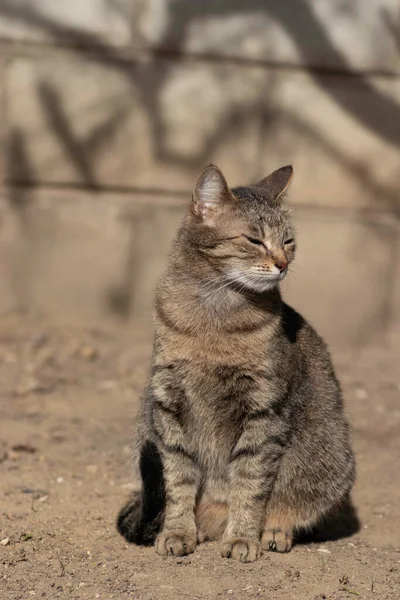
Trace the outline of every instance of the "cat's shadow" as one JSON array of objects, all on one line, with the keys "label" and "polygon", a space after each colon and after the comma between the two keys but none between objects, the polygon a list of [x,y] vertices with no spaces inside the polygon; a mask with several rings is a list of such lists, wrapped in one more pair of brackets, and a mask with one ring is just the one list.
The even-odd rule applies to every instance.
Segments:
[{"label": "cat's shadow", "polygon": [[320,543],[337,540],[349,537],[357,533],[361,527],[361,523],[358,516],[357,511],[351,499],[348,499],[342,506],[310,530],[298,533],[295,540],[296,544]]}]

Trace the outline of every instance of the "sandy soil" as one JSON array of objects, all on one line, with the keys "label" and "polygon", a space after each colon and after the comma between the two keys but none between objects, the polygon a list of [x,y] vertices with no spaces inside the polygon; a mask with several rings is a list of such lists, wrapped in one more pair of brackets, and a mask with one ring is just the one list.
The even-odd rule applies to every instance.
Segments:
[{"label": "sandy soil", "polygon": [[359,474],[353,497],[361,523],[359,531],[350,537],[330,541],[297,545],[288,556],[266,552],[256,564],[240,564],[220,557],[217,544],[204,544],[192,555],[183,559],[161,558],[152,550],[129,546],[116,532],[114,523],[117,512],[132,486],[129,447],[133,418],[144,379],[150,350],[148,337],[116,329],[75,327],[52,324],[44,318],[10,316],[0,321],[0,459],[1,481],[0,530],[0,600],[26,600],[31,598],[110,599],[167,599],[244,598],[334,600],[356,598],[394,600],[400,598],[400,394],[399,353],[392,348],[371,348],[365,351],[339,354],[335,359],[346,397],[348,413],[352,422]]}]

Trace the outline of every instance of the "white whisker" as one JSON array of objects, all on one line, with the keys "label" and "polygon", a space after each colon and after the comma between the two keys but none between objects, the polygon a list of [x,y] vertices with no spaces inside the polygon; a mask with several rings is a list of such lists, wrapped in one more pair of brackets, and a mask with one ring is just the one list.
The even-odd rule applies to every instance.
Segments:
[{"label": "white whisker", "polygon": [[209,294],[205,296],[204,300],[203,305],[208,301],[219,293],[222,289],[227,288],[230,284],[231,286],[231,281],[227,281],[226,283],[220,286],[215,290],[214,290]]}]

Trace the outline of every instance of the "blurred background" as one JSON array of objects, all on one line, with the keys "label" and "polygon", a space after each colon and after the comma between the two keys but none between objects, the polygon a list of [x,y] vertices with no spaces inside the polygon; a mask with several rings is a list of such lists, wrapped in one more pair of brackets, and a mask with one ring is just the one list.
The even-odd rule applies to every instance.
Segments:
[{"label": "blurred background", "polygon": [[152,290],[200,168],[212,161],[219,165],[231,186],[253,182],[283,164],[294,164],[295,176],[290,197],[299,234],[298,259],[284,286],[285,298],[310,319],[335,347],[366,344],[400,330],[400,16],[398,0],[284,0],[67,0],[0,0],[1,145],[0,312],[38,310],[84,322],[106,319],[150,324]]}]

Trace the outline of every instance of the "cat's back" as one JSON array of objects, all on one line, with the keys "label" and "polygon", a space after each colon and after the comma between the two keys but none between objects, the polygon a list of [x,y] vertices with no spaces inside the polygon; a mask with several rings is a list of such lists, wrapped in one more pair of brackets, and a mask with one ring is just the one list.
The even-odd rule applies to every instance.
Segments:
[{"label": "cat's back", "polygon": [[304,416],[308,415],[317,418],[327,414],[337,414],[342,420],[342,393],[334,369],[330,353],[326,343],[309,322],[290,306],[284,303],[282,313],[282,332],[288,344],[292,345],[293,361],[295,368],[293,375],[293,382],[292,393],[296,403],[304,411]]},{"label": "cat's back", "polygon": [[294,346],[296,352],[306,358],[318,358],[329,357],[329,353],[328,348],[324,340],[316,330],[302,315],[289,305],[282,301],[281,326],[282,335],[286,342]]}]

